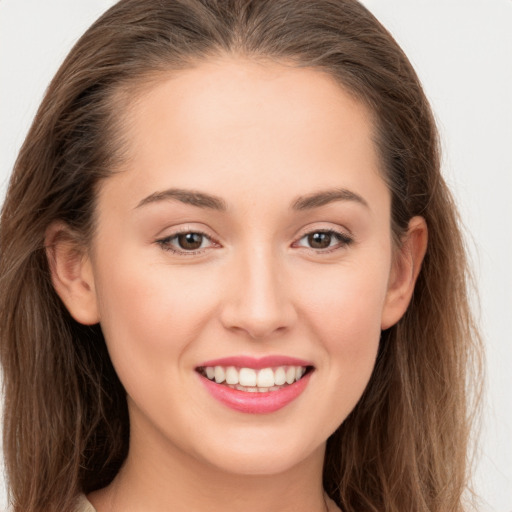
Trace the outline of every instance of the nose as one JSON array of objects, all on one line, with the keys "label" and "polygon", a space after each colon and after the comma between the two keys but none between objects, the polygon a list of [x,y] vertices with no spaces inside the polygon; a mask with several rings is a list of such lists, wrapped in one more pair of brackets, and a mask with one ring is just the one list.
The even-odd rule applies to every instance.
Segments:
[{"label": "nose", "polygon": [[225,328],[231,331],[242,332],[255,340],[260,340],[269,338],[276,334],[289,330],[297,319],[296,311],[293,304],[292,293],[289,282],[277,257],[269,250],[262,249],[238,258],[234,263],[229,272],[230,277],[226,283],[228,289],[221,313],[221,320]]}]

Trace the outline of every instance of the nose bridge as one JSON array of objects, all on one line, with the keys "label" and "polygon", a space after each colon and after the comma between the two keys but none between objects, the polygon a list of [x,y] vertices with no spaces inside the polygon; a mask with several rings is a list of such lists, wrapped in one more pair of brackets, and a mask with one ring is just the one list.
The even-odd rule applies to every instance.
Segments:
[{"label": "nose bridge", "polygon": [[242,251],[235,258],[229,282],[232,291],[223,311],[223,324],[230,329],[245,331],[250,337],[255,339],[267,337],[278,331],[282,331],[291,326],[295,317],[293,306],[282,267],[282,262],[269,245],[262,243]]}]

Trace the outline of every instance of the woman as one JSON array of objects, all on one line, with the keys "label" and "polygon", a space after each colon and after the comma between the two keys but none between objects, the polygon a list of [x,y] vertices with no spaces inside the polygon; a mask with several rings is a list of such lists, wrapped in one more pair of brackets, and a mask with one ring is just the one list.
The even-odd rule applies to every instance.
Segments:
[{"label": "woman", "polygon": [[77,43],[52,82],[18,158],[2,213],[0,310],[5,396],[4,445],[10,495],[14,511],[93,510],[284,510],[305,511],[462,510],[467,477],[468,402],[466,385],[468,365],[477,359],[478,340],[467,302],[465,256],[453,202],[439,171],[437,135],[431,112],[413,69],[390,35],[361,5],[354,1],[122,0],[96,22]]}]

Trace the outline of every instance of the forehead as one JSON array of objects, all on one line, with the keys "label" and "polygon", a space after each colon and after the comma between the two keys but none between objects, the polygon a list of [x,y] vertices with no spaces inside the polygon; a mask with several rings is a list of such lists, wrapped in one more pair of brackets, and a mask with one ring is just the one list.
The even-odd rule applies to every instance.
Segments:
[{"label": "forehead", "polygon": [[343,186],[350,186],[351,182],[379,178],[379,164],[373,140],[373,124],[369,110],[349,94],[329,75],[316,69],[295,67],[287,63],[226,58],[200,63],[191,68],[165,74],[139,90],[133,102],[128,101],[124,119],[125,163],[122,167],[127,194],[139,196],[151,194],[161,187],[206,188],[220,196],[237,179],[241,180],[249,194],[262,182],[279,187],[285,182],[292,189],[296,182],[305,190],[295,190],[297,196],[307,193],[309,188],[331,188],[333,174],[345,175]]},{"label": "forehead", "polygon": [[[267,124],[285,124],[289,132],[291,123],[296,122],[298,129],[308,127],[312,130],[319,129],[319,121],[326,130],[332,127],[337,113],[344,112],[337,119],[338,123],[348,116],[352,125],[357,118],[358,125],[368,127],[372,124],[372,113],[329,74],[318,69],[297,66],[284,62],[250,60],[245,58],[225,57],[198,63],[190,68],[153,75],[146,85],[141,86],[134,102],[128,94],[126,119],[132,121],[128,124],[130,135],[139,136],[148,131],[143,118],[154,124],[159,119],[164,121],[169,113],[180,123],[180,135],[185,135],[192,123],[195,129],[200,125],[205,129],[224,127],[258,128]],[[325,116],[326,112],[334,115]]]}]

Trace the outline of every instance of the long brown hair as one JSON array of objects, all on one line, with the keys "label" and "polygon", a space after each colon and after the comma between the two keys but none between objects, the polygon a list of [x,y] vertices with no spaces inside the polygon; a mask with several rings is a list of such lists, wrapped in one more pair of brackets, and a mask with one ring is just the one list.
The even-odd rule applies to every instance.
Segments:
[{"label": "long brown hair", "polygon": [[66,223],[87,242],[93,230],[95,197],[98,185],[112,173],[123,157],[122,115],[141,86],[164,72],[178,70],[214,56],[228,53],[256,59],[272,59],[325,71],[372,110],[384,176],[392,193],[392,230],[397,244],[412,216],[423,215],[429,228],[429,246],[409,309],[399,323],[383,333],[375,371],[359,404],[328,441],[324,471],[324,488],[344,511],[462,511],[462,496],[468,480],[468,448],[472,411],[468,383],[479,374],[480,344],[468,302],[468,267],[457,215],[451,196],[441,175],[438,138],[433,116],[414,70],[392,37],[364,7],[354,0],[123,0],[106,12],[79,40],[52,81],[17,159],[2,213],[0,229],[0,331],[5,399],[4,416],[4,450],[10,500],[15,512],[71,511],[77,494],[101,488],[113,479],[128,453],[129,429],[125,392],[110,362],[100,326],[82,326],[71,318],[52,287],[44,243],[46,229],[56,219]]}]

